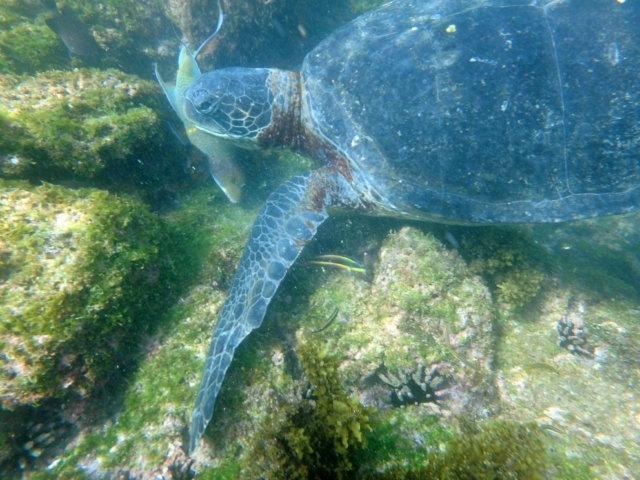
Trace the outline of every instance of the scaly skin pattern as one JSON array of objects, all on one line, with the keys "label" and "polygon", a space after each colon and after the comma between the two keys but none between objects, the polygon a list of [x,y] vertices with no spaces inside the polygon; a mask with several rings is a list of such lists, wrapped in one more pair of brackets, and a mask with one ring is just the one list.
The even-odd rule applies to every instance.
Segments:
[{"label": "scaly skin pattern", "polygon": [[227,370],[230,365],[236,348],[250,332],[261,325],[268,305],[289,268],[295,261],[307,242],[313,238],[319,225],[328,217],[326,208],[331,205],[346,205],[352,208],[357,207],[357,199],[354,191],[342,176],[330,168],[323,168],[302,176],[296,177],[288,181],[271,194],[255,221],[225,302],[220,312],[213,334],[193,412],[190,436],[190,453],[194,452],[212,416],[216,399]]}]

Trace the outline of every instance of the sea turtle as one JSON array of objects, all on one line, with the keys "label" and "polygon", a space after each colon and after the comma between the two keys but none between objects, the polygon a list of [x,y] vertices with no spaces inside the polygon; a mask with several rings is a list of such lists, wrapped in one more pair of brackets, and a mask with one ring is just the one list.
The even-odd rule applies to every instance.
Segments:
[{"label": "sea turtle", "polygon": [[321,168],[286,182],[269,197],[253,226],[227,298],[216,323],[192,419],[190,449],[193,453],[213,413],[216,397],[237,345],[262,322],[268,305],[290,266],[327,216],[327,207],[342,207],[369,214],[461,223],[557,222],[632,211],[640,206],[640,5],[634,0],[396,0],[365,14],[334,32],[307,55],[299,72],[270,69],[227,68],[200,75],[184,92],[184,117],[199,130],[239,146],[287,146],[317,159]]}]

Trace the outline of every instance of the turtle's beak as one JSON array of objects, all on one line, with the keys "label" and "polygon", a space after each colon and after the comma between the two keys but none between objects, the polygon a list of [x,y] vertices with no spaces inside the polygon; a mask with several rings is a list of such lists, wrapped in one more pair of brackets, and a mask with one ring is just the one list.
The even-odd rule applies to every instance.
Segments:
[{"label": "turtle's beak", "polygon": [[194,124],[194,127],[198,130],[211,135],[224,138],[228,137],[228,135],[225,135],[222,129],[210,128],[210,126],[205,126],[197,124]]},{"label": "turtle's beak", "polygon": [[[217,137],[227,137],[226,131],[222,127],[218,125],[214,118],[209,115],[216,108],[210,100],[206,100],[205,102],[197,102],[198,106],[194,103],[193,99],[188,96],[184,97],[183,111],[186,119],[198,130]],[[211,103],[211,107],[207,108],[208,104],[207,102]]]}]

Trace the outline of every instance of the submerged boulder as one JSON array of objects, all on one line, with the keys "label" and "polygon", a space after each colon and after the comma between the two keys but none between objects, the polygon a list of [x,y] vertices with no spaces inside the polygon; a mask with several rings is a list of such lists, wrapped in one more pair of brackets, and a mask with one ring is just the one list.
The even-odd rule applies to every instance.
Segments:
[{"label": "submerged boulder", "polygon": [[71,72],[56,71],[44,72],[28,79],[0,74],[0,176],[4,177],[99,186],[113,185],[125,183],[139,187],[178,174],[185,169],[175,160],[178,142],[167,131],[162,118],[158,113],[163,105],[159,87],[154,83],[114,70],[79,69]]},{"label": "submerged boulder", "polygon": [[131,365],[135,345],[160,310],[172,297],[176,275],[172,262],[178,260],[179,250],[172,242],[167,228],[139,202],[95,190],[71,190],[51,185],[24,188],[0,184],[0,361],[0,400],[5,410],[27,405],[33,406],[49,399],[65,399],[82,397],[100,390],[122,376]]}]

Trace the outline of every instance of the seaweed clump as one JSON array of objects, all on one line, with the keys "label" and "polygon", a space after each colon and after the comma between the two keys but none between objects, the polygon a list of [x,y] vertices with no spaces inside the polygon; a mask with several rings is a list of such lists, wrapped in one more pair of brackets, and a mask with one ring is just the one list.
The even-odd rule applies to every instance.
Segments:
[{"label": "seaweed clump", "polygon": [[327,345],[319,346],[309,341],[303,340],[298,348],[297,353],[310,386],[309,392],[297,400],[277,409],[278,421],[270,417],[257,436],[250,457],[254,463],[249,467],[249,478],[288,479],[351,478],[354,472],[353,456],[356,451],[366,446],[365,432],[372,430],[369,424],[369,409],[361,405],[356,397],[350,396],[343,385],[341,376],[338,371],[339,359],[330,354]]},{"label": "seaweed clump", "polygon": [[523,424],[502,420],[491,420],[477,426],[467,425],[463,432],[448,443],[444,451],[434,449],[425,454],[425,459],[420,467],[395,466],[383,473],[366,473],[360,478],[385,480],[396,479],[431,479],[448,480],[471,479],[511,479],[536,480],[545,478],[545,472],[548,466],[548,455],[544,445],[544,432],[533,422]]}]

